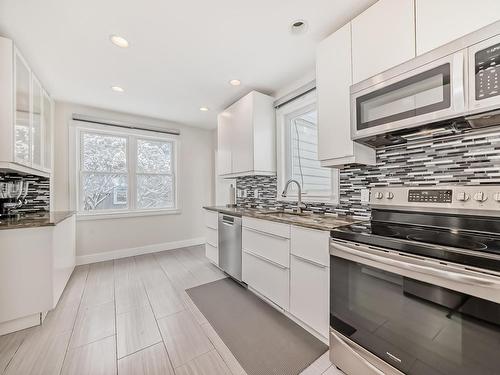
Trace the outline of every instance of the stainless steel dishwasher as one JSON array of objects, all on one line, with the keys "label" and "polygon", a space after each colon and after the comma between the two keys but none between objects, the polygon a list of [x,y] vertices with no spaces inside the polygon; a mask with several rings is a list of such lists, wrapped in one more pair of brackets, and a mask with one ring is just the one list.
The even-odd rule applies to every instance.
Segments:
[{"label": "stainless steel dishwasher", "polygon": [[218,238],[219,260],[219,267],[223,269],[228,275],[240,282],[242,282],[242,218],[225,214],[219,213],[218,220]]}]

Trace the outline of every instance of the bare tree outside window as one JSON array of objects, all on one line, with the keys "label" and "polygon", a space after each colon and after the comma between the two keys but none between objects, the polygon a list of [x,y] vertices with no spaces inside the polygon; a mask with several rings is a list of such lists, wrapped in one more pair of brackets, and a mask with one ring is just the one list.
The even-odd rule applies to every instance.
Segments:
[{"label": "bare tree outside window", "polygon": [[116,205],[114,198],[115,190],[119,189],[122,194],[128,190],[127,182],[128,178],[127,163],[127,138],[123,137],[106,135],[95,133],[83,133],[82,142],[81,174],[82,194],[82,208],[86,211],[106,209],[123,209],[128,207],[127,203],[122,201]]},{"label": "bare tree outside window", "polygon": [[[175,145],[174,141],[143,138],[129,135],[125,136],[104,133],[82,132],[80,139],[81,144],[80,165],[80,209],[84,211],[109,210],[158,209],[175,208]],[[128,150],[132,146],[131,161],[128,160]]]},{"label": "bare tree outside window", "polygon": [[137,207],[145,209],[150,208],[165,208],[174,206],[173,191],[172,156],[173,143],[172,142],[144,140],[139,139],[137,142]]}]

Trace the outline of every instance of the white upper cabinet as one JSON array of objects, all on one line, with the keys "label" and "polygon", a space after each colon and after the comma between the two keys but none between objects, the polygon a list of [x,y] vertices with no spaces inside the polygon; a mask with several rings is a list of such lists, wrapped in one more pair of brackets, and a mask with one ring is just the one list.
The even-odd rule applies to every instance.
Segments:
[{"label": "white upper cabinet", "polygon": [[42,169],[42,149],[43,145],[42,126],[43,93],[41,85],[37,78],[32,74],[32,89],[31,93],[32,111],[31,130],[32,140],[31,144],[32,158],[32,164],[34,168]]},{"label": "white upper cabinet", "polygon": [[275,113],[273,105],[273,98],[255,91],[252,91],[218,115],[218,144],[217,157],[219,176],[230,177],[250,175],[276,174],[275,135]]},{"label": "white upper cabinet", "polygon": [[350,122],[350,97],[349,88],[352,83],[351,36],[351,24],[348,23],[320,43],[317,50],[316,69],[317,102],[318,110],[318,156],[322,166],[331,167],[339,167],[345,164],[359,163],[364,164],[375,164],[375,150],[351,141]]},{"label": "white upper cabinet", "polygon": [[48,171],[52,170],[53,141],[53,110],[54,106],[52,100],[45,90],[43,93],[43,105],[42,109],[43,119],[43,127],[44,131],[43,138],[43,168]]},{"label": "white upper cabinet", "polygon": [[496,0],[479,0],[475,1],[467,0],[416,0],[416,39],[417,55],[422,54],[456,39],[496,21],[500,20],[500,1]]},{"label": "white upper cabinet", "polygon": [[39,80],[35,77],[26,61],[15,46],[12,40],[0,37],[0,170],[6,170],[48,176],[52,166],[52,142],[53,102],[43,88]]},{"label": "white upper cabinet", "polygon": [[[25,165],[31,165],[31,136],[32,132],[31,125],[31,110],[32,106],[31,87],[31,72],[27,64],[18,51],[14,49],[14,70],[15,74],[14,81],[14,89],[15,93],[14,102],[15,110],[14,108],[15,150],[15,161]],[[8,83],[12,82],[12,79],[8,79],[3,82]],[[12,49],[12,43],[7,48]],[[11,56],[12,52],[5,55]],[[6,89],[11,91],[11,86]],[[12,75],[11,71],[8,76]],[[10,107],[8,110],[11,111]]]},{"label": "white upper cabinet", "polygon": [[[380,0],[364,12],[352,20],[352,45],[353,83],[359,82],[415,57],[415,31],[414,0]],[[456,18],[448,11],[441,13],[435,17],[447,15],[452,19]]]}]

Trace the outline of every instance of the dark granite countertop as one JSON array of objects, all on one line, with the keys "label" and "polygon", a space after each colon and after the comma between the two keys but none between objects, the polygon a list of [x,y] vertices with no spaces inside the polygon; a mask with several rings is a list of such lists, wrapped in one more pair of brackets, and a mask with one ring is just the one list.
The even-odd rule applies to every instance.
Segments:
[{"label": "dark granite countertop", "polygon": [[361,221],[346,217],[341,217],[329,214],[306,213],[300,216],[281,211],[269,209],[248,208],[238,207],[214,206],[206,206],[202,208],[209,210],[240,217],[244,216],[299,226],[315,229],[329,231],[336,228],[352,224]]},{"label": "dark granite countertop", "polygon": [[0,230],[8,229],[31,228],[49,226],[53,226],[72,216],[75,213],[72,211],[51,211],[49,212],[41,213],[23,214],[19,216],[4,218],[0,217]]}]

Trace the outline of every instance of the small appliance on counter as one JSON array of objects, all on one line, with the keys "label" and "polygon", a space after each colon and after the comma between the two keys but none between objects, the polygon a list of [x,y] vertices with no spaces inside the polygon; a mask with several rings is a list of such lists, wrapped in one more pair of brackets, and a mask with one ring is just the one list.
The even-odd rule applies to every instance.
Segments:
[{"label": "small appliance on counter", "polygon": [[229,202],[226,206],[230,208],[232,208],[237,207],[236,200],[236,189],[234,185],[232,183],[229,188]]},{"label": "small appliance on counter", "polygon": [[371,222],[354,224],[331,231],[330,252],[330,356],[333,363],[347,374],[368,375],[394,374],[421,375],[437,374],[462,375],[482,375],[497,373],[500,366],[500,250],[500,186],[483,185],[479,186],[403,187],[372,188],[370,201],[372,216]]},{"label": "small appliance on counter", "polygon": [[18,214],[14,211],[20,208],[27,203],[26,199],[30,183],[29,181],[19,180],[12,182],[0,182],[0,217],[12,217]]}]

